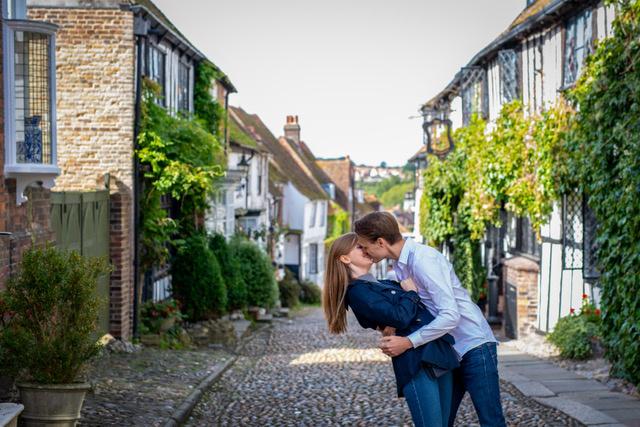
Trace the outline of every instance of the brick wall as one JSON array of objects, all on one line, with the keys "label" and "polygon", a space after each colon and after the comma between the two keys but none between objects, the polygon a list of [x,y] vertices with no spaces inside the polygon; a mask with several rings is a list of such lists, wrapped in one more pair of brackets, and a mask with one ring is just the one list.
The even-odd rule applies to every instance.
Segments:
[{"label": "brick wall", "polygon": [[529,259],[522,257],[515,257],[504,261],[504,280],[517,288],[517,327],[518,337],[526,336],[536,331],[537,327],[538,313],[538,283],[539,265],[535,262]]},{"label": "brick wall", "polygon": [[133,286],[133,212],[132,201],[133,179],[133,142],[135,102],[135,84],[134,75],[135,47],[132,12],[115,9],[49,8],[35,7],[29,9],[29,18],[51,22],[61,26],[57,35],[57,93],[58,165],[62,171],[53,191],[90,191],[98,188],[105,173],[111,175],[111,216],[110,257],[114,268],[110,288],[110,330],[113,335],[125,338],[130,336],[132,324]]},{"label": "brick wall", "polygon": [[[42,188],[28,188],[25,193],[29,200],[18,207],[16,203],[16,179],[4,179],[4,132],[0,130],[0,231],[12,232],[12,236],[0,236],[0,289],[4,288],[11,273],[16,271],[22,254],[33,242],[40,243],[53,240],[53,235],[49,229],[50,201],[50,191]],[[0,84],[0,129],[4,129],[4,87]],[[2,63],[2,37],[0,33],[0,63]],[[2,67],[0,67],[0,81],[3,81]]]}]

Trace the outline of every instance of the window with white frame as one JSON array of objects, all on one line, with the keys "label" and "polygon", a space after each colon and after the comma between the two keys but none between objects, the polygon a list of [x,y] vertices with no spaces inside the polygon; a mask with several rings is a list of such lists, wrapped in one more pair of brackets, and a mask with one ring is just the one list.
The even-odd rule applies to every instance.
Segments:
[{"label": "window with white frame", "polygon": [[24,201],[23,191],[30,184],[36,181],[42,182],[45,187],[53,186],[53,180],[59,173],[56,163],[55,63],[55,34],[58,27],[49,23],[25,20],[3,20],[4,75],[5,141],[5,176],[17,179],[17,204]]},{"label": "window with white frame", "polygon": [[309,225],[310,227],[314,227],[315,226],[316,210],[316,202],[311,202],[311,207],[310,214]]},{"label": "window with white frame", "polygon": [[178,96],[177,103],[178,112],[189,113],[189,101],[190,71],[190,67],[183,63],[179,63],[178,68],[178,85],[177,92]]},{"label": "window with white frame", "polygon": [[166,54],[156,46],[151,45],[149,48],[149,78],[156,83],[157,83],[160,88],[160,96],[156,101],[158,105],[165,107],[166,105]]},{"label": "window with white frame", "polygon": [[313,243],[309,245],[309,251],[308,270],[309,274],[317,274],[318,272],[318,244]]},{"label": "window with white frame", "polygon": [[326,204],[323,202],[320,203],[319,216],[319,225],[322,227],[324,227],[326,222]]},{"label": "window with white frame", "polygon": [[564,59],[564,76],[563,80],[564,86],[569,86],[575,83],[579,76],[586,58],[593,50],[593,15],[592,10],[588,9],[569,20],[566,25],[565,32]]}]

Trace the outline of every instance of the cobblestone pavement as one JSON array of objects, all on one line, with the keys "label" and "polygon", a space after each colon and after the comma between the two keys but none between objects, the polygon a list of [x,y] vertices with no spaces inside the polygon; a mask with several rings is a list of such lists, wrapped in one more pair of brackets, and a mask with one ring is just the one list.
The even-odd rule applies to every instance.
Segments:
[{"label": "cobblestone pavement", "polygon": [[[258,334],[245,347],[239,360],[209,391],[195,408],[187,426],[302,426],[346,425],[365,426],[392,426],[411,425],[410,416],[404,400],[396,398],[395,382],[390,361],[375,346],[379,337],[378,333],[361,329],[351,316],[348,334],[333,336],[328,333],[320,309],[315,309],[306,315],[291,321],[277,322],[273,327]],[[546,407],[522,395],[511,385],[504,383],[502,387],[503,407],[510,426],[576,426],[581,425],[559,412]],[[463,426],[479,425],[470,401],[466,396],[459,411],[456,425]]]},{"label": "cobblestone pavement", "polygon": [[191,392],[195,386],[215,368],[233,356],[225,352],[205,349],[193,350],[163,350],[155,348],[145,348],[138,352],[130,354],[112,354],[106,353],[97,360],[88,376],[93,389],[87,396],[81,413],[82,417],[80,425],[149,426],[163,426],[174,411]]}]

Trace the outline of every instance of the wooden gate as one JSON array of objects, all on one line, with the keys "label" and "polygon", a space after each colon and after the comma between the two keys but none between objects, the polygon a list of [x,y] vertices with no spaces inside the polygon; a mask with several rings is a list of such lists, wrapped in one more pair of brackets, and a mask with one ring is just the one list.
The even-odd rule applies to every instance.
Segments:
[{"label": "wooden gate", "polygon": [[[99,257],[104,257],[109,261],[109,190],[90,192],[52,192],[51,215],[51,227],[55,234],[57,245],[61,249],[78,251],[82,256]],[[98,330],[101,335],[109,331],[109,276],[105,275],[99,278],[96,291],[102,302],[99,315]]]}]

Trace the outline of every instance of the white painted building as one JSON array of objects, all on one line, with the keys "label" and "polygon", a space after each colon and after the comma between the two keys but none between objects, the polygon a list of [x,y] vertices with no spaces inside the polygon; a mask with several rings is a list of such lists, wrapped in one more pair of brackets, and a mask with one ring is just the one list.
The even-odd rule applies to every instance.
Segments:
[{"label": "white painted building", "polygon": [[[503,105],[515,99],[522,99],[527,113],[535,113],[555,104],[563,90],[572,86],[582,70],[585,59],[593,50],[596,40],[609,36],[616,10],[598,1],[538,0],[527,2],[525,9],[499,37],[481,51],[458,73],[447,87],[424,105],[422,111],[435,110],[452,121],[454,129],[466,125],[474,113],[480,114],[492,124],[497,118]],[[556,204],[547,224],[540,229],[542,240],[538,241],[528,219],[518,218],[507,212],[502,213],[502,227],[489,229],[482,248],[485,265],[489,271],[500,272],[493,267],[503,265],[505,258],[524,257],[539,265],[536,307],[536,329],[544,332],[552,330],[559,318],[569,314],[570,308],[580,308],[583,293],[587,294],[597,302],[599,298],[593,255],[594,220],[581,194],[572,193],[566,195]],[[424,146],[411,160],[419,166],[416,190],[416,204],[421,200],[423,184],[422,178],[426,163]],[[416,208],[415,222],[420,225],[420,210]],[[415,238],[422,240],[418,225]],[[508,290],[504,288],[505,298],[509,299]]]},{"label": "white painted building", "polygon": [[269,191],[268,187],[269,155],[261,143],[261,137],[246,119],[242,110],[235,107],[229,107],[229,116],[228,123],[230,130],[229,143],[227,153],[227,171],[215,194],[209,211],[206,217],[206,227],[209,232],[219,232],[229,237],[236,233],[243,233],[265,248],[270,224],[269,219]]}]

